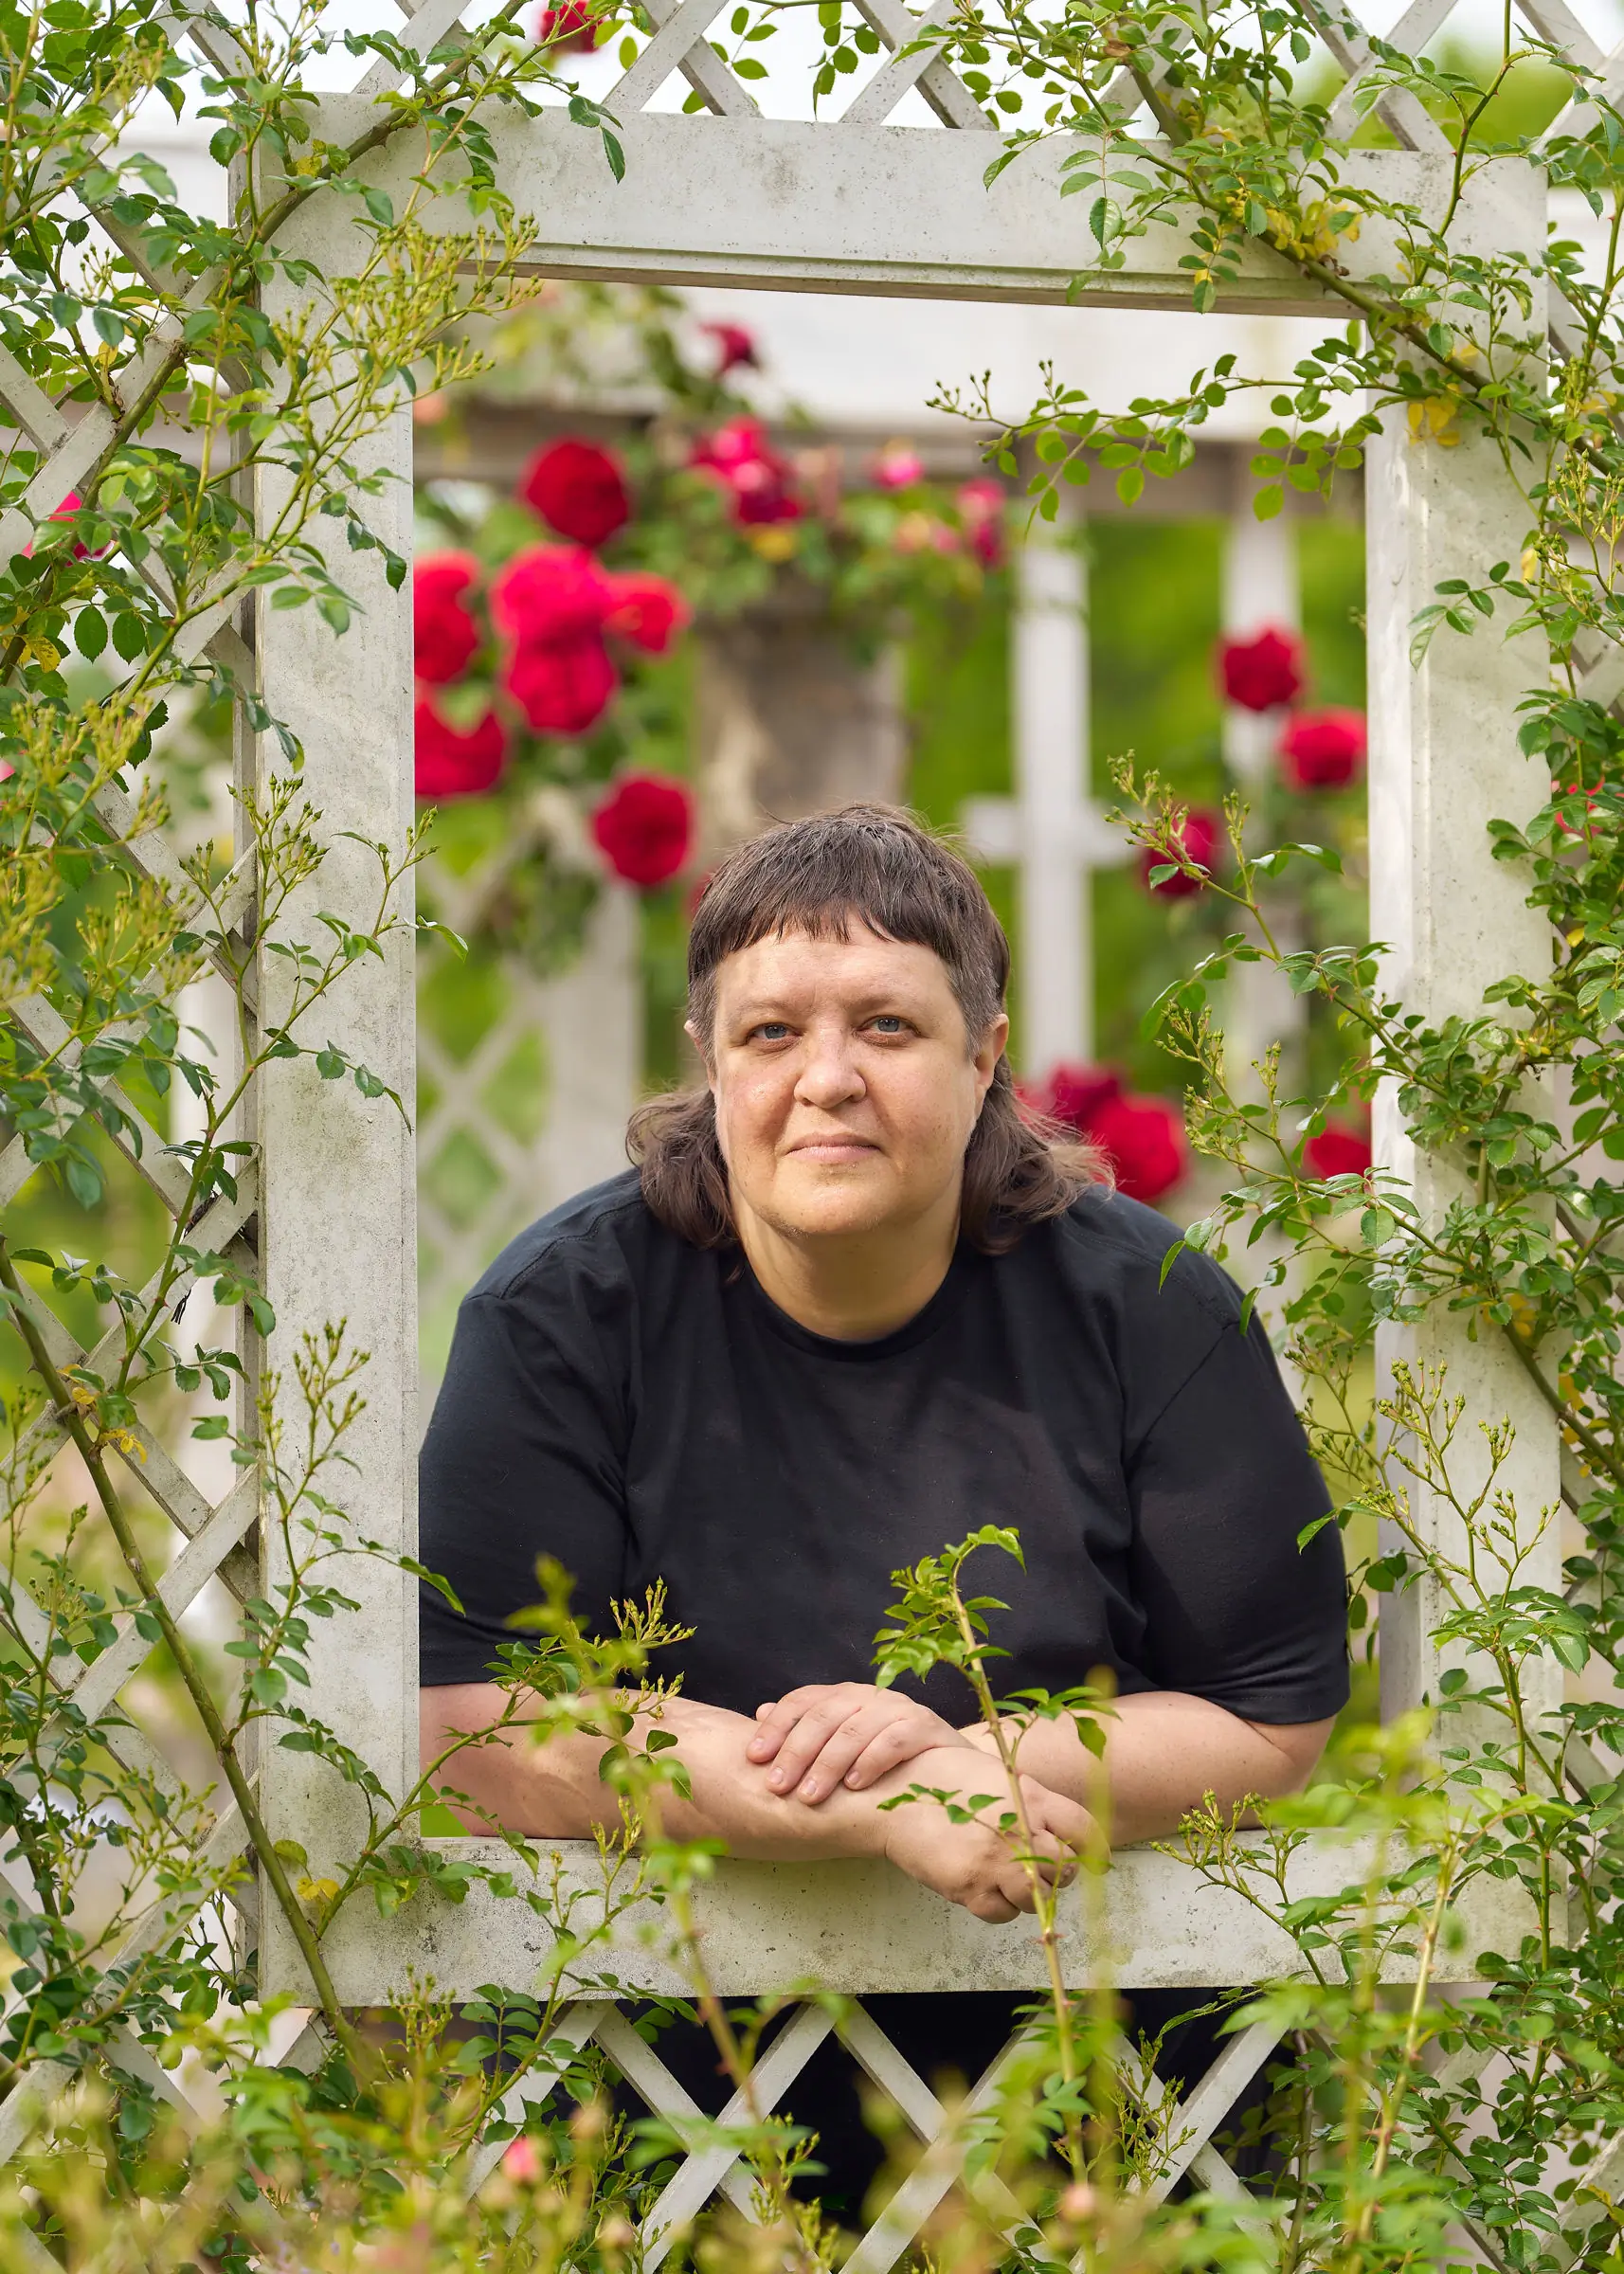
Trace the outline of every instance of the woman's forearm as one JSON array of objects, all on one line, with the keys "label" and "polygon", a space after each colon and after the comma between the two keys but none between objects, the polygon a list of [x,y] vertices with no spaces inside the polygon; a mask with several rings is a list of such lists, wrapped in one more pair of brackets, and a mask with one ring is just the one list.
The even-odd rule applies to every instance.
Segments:
[{"label": "woman's forearm", "polygon": [[[883,1853],[887,1820],[876,1808],[886,1792],[839,1793],[816,1809],[770,1790],[767,1767],[749,1762],[745,1749],[758,1728],[753,1719],[678,1697],[665,1702],[659,1715],[640,1715],[628,1743],[641,1747],[656,1726],[677,1739],[672,1753],[687,1773],[691,1797],[664,1786],[658,1801],[661,1829],[675,1839],[718,1838],[737,1856],[757,1860],[822,1859]],[[491,1742],[467,1746],[452,1755],[442,1774],[442,1785],[468,1797],[450,1803],[467,1830],[477,1832],[497,1825],[538,1839],[590,1838],[598,1826],[619,1827],[620,1799],[598,1775],[607,1740],[572,1734],[539,1745],[529,1729],[514,1725]],[[507,1694],[491,1685],[470,1684],[422,1691],[422,1760],[425,1771],[461,1733],[489,1729],[506,1707]]]},{"label": "woman's forearm", "polygon": [[[1103,1762],[1084,1746],[1071,1720],[1038,1721],[1020,1739],[1017,1759],[1022,1771],[1108,1819],[1113,1846],[1164,1836],[1211,1792],[1226,1809],[1250,1797],[1272,1798],[1298,1789],[1307,1779],[1324,1748],[1332,1723],[1275,1725],[1246,1721],[1207,1701],[1182,1692],[1146,1692],[1117,1698],[1113,1717],[1100,1719],[1106,1742]],[[968,1741],[990,1753],[996,1750],[990,1730],[975,1725],[965,1732]],[[1101,1778],[1110,1796],[1102,1810]]]}]

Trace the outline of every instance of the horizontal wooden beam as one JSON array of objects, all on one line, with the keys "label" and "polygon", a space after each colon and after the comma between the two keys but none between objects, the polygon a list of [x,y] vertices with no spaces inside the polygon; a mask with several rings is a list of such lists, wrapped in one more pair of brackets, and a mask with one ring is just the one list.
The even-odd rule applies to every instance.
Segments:
[{"label": "horizontal wooden beam", "polygon": [[[940,1991],[1042,1992],[1048,1976],[1032,1920],[991,1927],[880,1862],[803,1865],[725,1862],[693,1898],[709,1979],[720,1995],[755,1994],[809,1981],[844,1994]],[[1096,1907],[1086,1885],[1063,1899],[1063,1953],[1068,1980],[1195,1988],[1257,1982],[1304,1970],[1290,1937],[1241,1896],[1204,1886],[1186,1864],[1146,1847],[1117,1853]],[[459,1905],[424,1893],[385,1922],[359,1897],[329,1930],[323,1948],[341,1999],[356,2007],[388,2003],[412,1972],[433,1979],[441,1994],[463,1997],[490,1981],[529,1989],[546,1967],[555,1940],[546,1917],[475,1884]],[[577,1987],[609,1975],[630,1994],[688,1994],[693,1985],[672,1951],[673,1923],[666,1909],[644,1900],[622,1915],[610,1940],[586,1952],[569,1978]],[[1531,1920],[1522,1890],[1479,1879],[1460,1906],[1464,1933],[1439,1961],[1439,1978],[1459,1978],[1480,1948],[1514,1948]],[[1373,1862],[1368,1842],[1324,1837],[1303,1848],[1289,1875],[1292,1900],[1362,1884]],[[591,1844],[560,1843],[561,1887],[575,1933],[603,1918],[601,1863]],[[435,1841],[441,1852],[512,1868],[511,1854],[495,1842]],[[546,1852],[538,1886],[553,1912]],[[277,1984],[298,1991],[296,1965]]]},{"label": "horizontal wooden beam", "polygon": [[[1090,273],[1092,190],[1062,197],[1064,160],[1089,144],[1060,137],[1023,152],[989,188],[983,179],[996,145],[992,136],[957,131],[643,112],[621,122],[626,176],[614,180],[598,135],[550,108],[532,119],[500,111],[488,119],[501,186],[536,227],[526,266],[536,273],[584,279],[998,301],[1067,303],[1083,277],[1088,307],[1190,308],[1192,278],[1179,263],[1190,242],[1177,227],[1160,226],[1129,243],[1122,271]],[[1283,259],[1254,245],[1222,299],[1226,310],[1345,316],[1344,305],[1306,285]],[[1450,186],[1447,157],[1383,150],[1354,154],[1345,168],[1351,179],[1379,178],[1383,194],[1441,212]],[[359,170],[404,203],[422,153],[416,146],[379,153]],[[336,140],[359,134],[371,120],[370,106],[353,98],[328,98],[317,131]],[[1485,244],[1499,244],[1492,168],[1473,178],[1467,204],[1483,209]],[[422,211],[426,226],[450,230],[471,226],[460,198],[445,195]],[[1353,256],[1364,266],[1384,264],[1380,232],[1369,232]],[[319,236],[326,201],[294,234]],[[1463,247],[1474,234],[1471,209],[1453,234]]]}]

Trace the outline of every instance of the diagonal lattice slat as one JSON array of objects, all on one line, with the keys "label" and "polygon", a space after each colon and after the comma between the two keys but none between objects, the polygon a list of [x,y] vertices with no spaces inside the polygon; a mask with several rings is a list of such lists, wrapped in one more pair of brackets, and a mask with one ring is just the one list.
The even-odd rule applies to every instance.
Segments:
[{"label": "diagonal lattice slat", "polygon": [[[42,522],[107,464],[122,435],[113,400],[130,405],[177,357],[186,315],[205,305],[216,279],[205,275],[181,286],[148,262],[117,213],[85,201],[87,215],[157,287],[185,301],[180,314],[160,321],[120,377],[121,396],[67,411],[54,404],[10,352],[0,352],[0,406],[39,456],[19,503],[0,517],[0,541],[8,554],[26,547]],[[169,1522],[173,1547],[153,1554],[160,1600],[176,1617],[189,1611],[214,1577],[239,1598],[259,1592],[258,1563],[248,1545],[258,1514],[258,1471],[238,1470],[216,1506],[188,1475],[147,1417],[140,1414],[108,1450]],[[91,1724],[111,1756],[173,1803],[189,1781],[123,1706],[125,1686],[148,1664],[154,1645],[129,1610],[115,1616],[111,1639],[87,1665],[56,1650],[52,1617],[19,1577],[7,1615],[16,1635],[54,1686],[58,1718],[45,1733],[33,1773],[46,1777],[76,1728],[67,1707]],[[150,1188],[171,1223],[199,1250],[219,1254],[244,1277],[255,1276],[254,1226],[261,1186],[255,1170],[242,1176],[235,1199],[218,1199],[187,1223],[191,1182],[189,1167],[116,1078],[97,1078],[91,1086],[108,1107],[113,1155]],[[253,927],[256,883],[246,829],[238,825],[238,859],[208,908],[161,825],[154,826],[117,779],[97,792],[92,811],[124,866],[160,888],[189,927],[218,927],[206,961],[231,980],[243,956],[226,953],[225,941]],[[109,1969],[127,1969],[189,1925],[200,1909],[225,1899],[249,1922],[254,1899],[241,1869],[244,1830],[233,1805],[202,1836],[195,1853],[196,1881],[150,1906],[106,1960]],[[235,600],[205,597],[176,636],[182,660],[197,660],[208,649],[244,692],[254,684],[252,661],[235,621]],[[85,1349],[62,1323],[44,1294],[32,1289],[27,1304],[55,1364],[111,1376],[127,1356],[121,1316]],[[49,2061],[31,2066],[0,2108],[0,2162],[15,2153],[75,2071],[68,2062]],[[53,1002],[10,1002],[7,1015],[41,1055],[77,1074],[81,1046]],[[122,2026],[107,2048],[111,2065],[187,2110],[188,2093]],[[20,1474],[36,1473],[57,1456],[67,1438],[63,1416],[41,1415],[16,1450]],[[0,1151],[0,1204],[9,1209],[38,1172],[20,1137]],[[178,601],[154,550],[132,567],[172,615]],[[185,1272],[163,1293],[172,1318],[192,1291],[192,1275]],[[227,63],[242,57],[223,24],[203,35]],[[173,40],[204,28],[175,18],[165,27]],[[91,1038],[100,1044],[132,1038],[116,1028]],[[161,1291],[154,1280],[138,1296],[148,1306]],[[240,989],[253,1011],[252,977]]]},{"label": "diagonal lattice slat", "polygon": [[859,91],[841,115],[841,125],[884,124],[906,94],[915,86],[942,124],[965,131],[997,131],[964,82],[951,71],[941,53],[926,45],[911,56],[900,52],[925,33],[951,23],[954,0],[939,0],[924,14],[916,18],[897,0],[858,0],[859,13],[893,52],[893,58]]},{"label": "diagonal lattice slat", "polygon": [[707,36],[712,24],[722,11],[727,0],[682,0],[660,19],[653,37],[610,93],[609,109],[628,113],[643,109],[675,70],[681,70],[713,113],[730,117],[758,115],[758,104],[714,49]]}]

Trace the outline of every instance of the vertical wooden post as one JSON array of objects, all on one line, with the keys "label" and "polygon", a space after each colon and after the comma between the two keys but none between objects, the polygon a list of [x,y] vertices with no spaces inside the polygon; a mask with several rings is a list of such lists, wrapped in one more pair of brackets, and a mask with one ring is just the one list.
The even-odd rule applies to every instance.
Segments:
[{"label": "vertical wooden post", "polygon": [[1093,870],[1121,862],[1128,848],[1089,795],[1090,665],[1087,561],[1080,543],[1080,518],[1073,506],[1061,527],[1038,521],[1013,555],[1015,595],[1009,634],[1013,798],[977,797],[965,801],[961,823],[973,851],[983,859],[1016,864],[1020,896],[1016,963],[1020,1063],[1038,1076],[1059,1063],[1090,1059],[1094,1050],[1094,966],[1091,888]]},{"label": "vertical wooden post", "polygon": [[[366,1409],[342,1441],[346,1461],[323,1471],[317,1489],[343,1511],[341,1520],[299,1511],[353,1541],[378,1543],[386,1554],[344,1553],[315,1575],[359,1603],[360,1611],[312,1621],[311,1688],[298,1700],[360,1755],[393,1794],[416,1775],[416,1586],[388,1558],[416,1550],[416,1288],[414,1147],[409,1122],[388,1098],[365,1098],[351,1079],[324,1080],[309,1057],[272,1062],[259,1080],[262,1275],[278,1322],[263,1362],[279,1379],[284,1464],[298,1462],[305,1414],[294,1370],[302,1339],[342,1325],[346,1350],[368,1355],[356,1386]],[[332,571],[361,606],[347,634],[335,637],[311,606],[278,610],[262,595],[257,643],[262,701],[303,746],[303,790],[317,812],[325,860],[279,924],[280,936],[325,954],[333,937],[319,916],[331,911],[360,930],[373,929],[382,875],[370,844],[386,843],[398,861],[413,821],[411,588],[389,589],[380,551],[351,552],[341,520],[321,518],[310,532],[328,545]],[[298,1031],[303,1041],[334,1044],[413,1104],[415,1017],[411,878],[393,898],[397,926],[378,956],[359,957]],[[298,1841],[317,1879],[354,1855],[363,1817],[354,1792],[316,1758],[271,1744],[261,1759],[262,1796],[274,1835]],[[364,507],[372,530],[400,554],[411,554],[411,424],[404,406],[355,455],[393,478]],[[269,1903],[263,1904],[262,1989],[298,1989],[304,1978],[286,1929]],[[262,1023],[279,1024],[289,1002],[289,968],[284,957],[262,951],[259,973]],[[283,1582],[286,1558],[267,1502],[262,1540],[267,1595]],[[274,735],[261,738],[259,793],[288,765]],[[347,250],[331,226],[314,254],[323,274],[339,273]],[[266,476],[261,512],[277,502]]]},{"label": "vertical wooden post", "polygon": [[1057,541],[1053,526],[1038,523],[1014,557],[1017,592],[1011,644],[1015,789],[1023,833],[1020,915],[1020,1002],[1024,1062],[1035,1072],[1092,1055],[1093,981],[1086,875],[1078,860],[1075,821],[1086,796],[1089,695],[1086,563],[1079,543]]},{"label": "vertical wooden post", "polygon": [[[1236,450],[1232,460],[1230,507],[1225,532],[1221,574],[1221,620],[1224,636],[1252,639],[1267,628],[1296,632],[1301,619],[1295,519],[1289,508],[1261,523],[1252,508],[1256,483],[1250,470],[1250,452]],[[1238,965],[1230,973],[1225,1009],[1225,1061],[1228,1079],[1236,1097],[1254,1101],[1264,1090],[1255,1069],[1272,1044],[1282,1046],[1287,1094],[1300,1085],[1305,1007],[1276,966],[1261,963]],[[1280,710],[1258,713],[1226,702],[1221,726],[1224,760],[1240,792],[1254,812],[1262,801],[1275,766],[1275,748],[1286,719]],[[1290,948],[1302,946],[1300,899],[1289,889],[1270,893],[1265,903],[1276,939]]]},{"label": "vertical wooden post", "polygon": [[[1413,439],[1406,422],[1395,420],[1370,454],[1367,477],[1368,600],[1371,712],[1371,936],[1388,944],[1387,988],[1428,1023],[1484,1015],[1484,989],[1509,971],[1539,971],[1551,953],[1545,918],[1525,905],[1525,878],[1491,858],[1487,824],[1497,816],[1524,821],[1548,794],[1543,765],[1518,750],[1516,704],[1547,670],[1538,641],[1505,641],[1500,625],[1482,625],[1471,639],[1440,630],[1418,669],[1408,659],[1414,620],[1443,580],[1521,556],[1528,512],[1495,449],[1470,437],[1450,447]],[[1515,1504],[1521,1539],[1529,1540],[1559,1501],[1559,1439],[1554,1418],[1495,1326],[1437,1308],[1417,1324],[1378,1330],[1378,1381],[1386,1389],[1398,1363],[1445,1374],[1446,1394],[1467,1401],[1449,1464],[1456,1494],[1480,1489],[1489,1466],[1482,1426],[1509,1418],[1517,1436],[1497,1485]],[[1431,1579],[1383,1601],[1380,1639],[1383,1718],[1436,1694],[1443,1658],[1428,1637],[1446,1609],[1442,1589]],[[1407,1179],[1425,1218],[1435,1222],[1466,1183],[1460,1162],[1418,1154],[1401,1127],[1396,1096],[1381,1095],[1376,1112],[1377,1159]],[[1450,1555],[1460,1552],[1462,1521],[1443,1494],[1413,1485],[1409,1507],[1418,1529]],[[1529,171],[1525,199],[1501,195],[1534,246],[1543,242],[1543,181]],[[1560,1547],[1554,1520],[1522,1577],[1533,1584],[1560,1584]],[[1548,1670],[1543,1706],[1560,1695],[1560,1666]]]}]

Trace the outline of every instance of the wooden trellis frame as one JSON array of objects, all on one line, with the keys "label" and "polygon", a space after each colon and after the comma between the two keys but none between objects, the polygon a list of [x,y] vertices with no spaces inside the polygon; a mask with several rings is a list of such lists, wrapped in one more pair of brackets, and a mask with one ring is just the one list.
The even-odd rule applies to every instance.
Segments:
[{"label": "wooden trellis frame", "polygon": [[[1089,247],[1076,203],[1057,196],[1062,145],[1044,145],[983,190],[990,122],[939,54],[898,55],[921,25],[895,0],[860,0],[891,54],[835,125],[767,119],[706,39],[720,0],[654,0],[657,32],[612,96],[628,170],[617,186],[593,137],[554,113],[490,121],[504,188],[539,224],[528,264],[556,276],[1063,302]],[[1373,934],[1394,944],[1398,991],[1428,1020],[1476,1012],[1487,983],[1546,953],[1542,922],[1487,848],[1489,818],[1528,814],[1547,792],[1542,766],[1518,753],[1513,706],[1542,670],[1531,648],[1440,638],[1413,670],[1408,627],[1442,575],[1517,552],[1524,510],[1493,454],[1471,443],[1441,450],[1392,430],[1371,450],[1368,478]],[[281,1347],[338,1318],[370,1358],[347,1502],[358,1534],[407,1553],[415,1546],[416,1363],[413,1137],[398,1116],[290,1061],[266,1070],[252,1104],[259,1173],[198,1232],[222,1250],[252,1221]],[[331,844],[318,901],[364,925],[376,872],[344,830],[400,847],[412,819],[410,594],[389,592],[376,553],[346,553],[334,569],[366,607],[364,628],[336,642],[310,611],[252,610],[193,626],[193,650],[221,641],[304,747],[306,782]],[[810,1974],[855,1995],[892,1989],[1041,1988],[1040,1954],[1020,1928],[987,1929],[890,1870],[859,1864],[798,1867],[724,1866],[700,1905],[709,1964],[724,1994],[758,1992]],[[1290,1963],[1290,1945],[1164,1856],[1128,1850],[1109,1874],[1104,1953],[1074,1923],[1067,1960],[1077,1979],[1105,1959],[1124,1986],[1254,1981]],[[346,1579],[363,1611],[316,1633],[310,1702],[397,1792],[416,1774],[416,1588],[379,1561],[357,1559]],[[352,1908],[329,1938],[333,1974],[347,2003],[386,2004],[411,1967],[453,1994],[496,1978],[524,1988],[545,1952],[541,1922],[523,1905],[476,1896],[458,1909],[415,1903],[386,1926]],[[1386,1334],[1381,1356],[1444,1363],[1474,1414],[1513,1417],[1518,1439],[1502,1484],[1531,1513],[1560,1497],[1557,1428],[1509,1357],[1442,1320]],[[163,1587],[177,1612],[213,1573],[241,1597],[260,1584],[242,1545],[258,1513],[252,1477],[212,1508],[152,1437],[133,1472],[186,1537]],[[409,1097],[413,1085],[414,977],[410,938],[401,933],[334,997],[334,1040]],[[0,402],[48,457],[0,539],[15,550],[106,445],[99,410],[72,424],[4,357]],[[271,1749],[259,1773],[273,1832],[299,1840],[318,1875],[353,1847],[354,1796],[314,1757]],[[1545,185],[1536,166],[1505,160],[1472,177],[1456,241],[1540,258]],[[1232,2045],[1182,2104],[1176,2158],[1212,2186],[1238,2189],[1209,2138],[1270,2048],[1252,2032]],[[1402,147],[1359,154],[1348,171],[1433,211],[1448,189],[1441,137],[1406,96],[1379,105]],[[693,2110],[657,2059],[602,1997],[568,2009],[565,2040],[597,2038],[646,2098],[678,2121]],[[1188,307],[1182,239],[1169,229],[1137,241],[1091,306]],[[1396,1708],[1434,1685],[1425,1588],[1392,1603],[1383,1623],[1384,1705]],[[929,2139],[941,2107],[859,2006],[841,2030],[855,2057]],[[928,2162],[851,2262],[863,2274],[890,2265],[953,2177],[951,2154]],[[372,510],[390,547],[410,550],[411,425],[404,407],[370,448],[390,481]],[[284,242],[326,276],[350,266],[352,207],[320,195],[293,215]],[[1259,249],[1248,256],[1227,308],[1341,316]],[[726,2150],[692,2155],[650,2221],[650,2244],[719,2189],[749,2200]],[[808,2007],[766,2059],[761,2096],[776,2103],[830,2024]],[[1525,17],[1580,62],[1615,73],[1561,0],[1520,0]],[[356,94],[325,99],[314,131],[332,142],[352,137],[389,81],[380,63]],[[1412,1175],[1423,1208],[1443,1204],[1442,1171],[1409,1157],[1390,1105],[1378,1113],[1379,1156]],[[45,2068],[0,2108],[0,2159],[39,2121],[57,2079]],[[268,1904],[260,1920],[263,1987],[298,1991],[303,1978],[285,1929]],[[628,1989],[678,1986],[630,1920],[613,1960]],[[86,1706],[114,1695],[142,1654],[133,1633],[77,1678]],[[453,29],[465,0],[423,0],[404,35],[425,52]],[[1453,0],[1414,0],[1390,40],[1413,51],[1438,30]],[[657,115],[643,107],[675,71],[700,92],[711,116]],[[1352,89],[1371,60],[1360,38],[1327,18],[1325,35]],[[1344,1885],[1357,1859],[1331,1846],[1302,1860],[1303,1884]],[[886,123],[915,85],[948,132]],[[155,1140],[137,1165],[172,1209],[181,1192]],[[140,857],[177,893],[188,889],[171,850],[148,837]],[[133,2042],[116,2053],[173,2099],[182,2088]],[[261,957],[257,1015],[273,1020],[282,982],[274,957]],[[361,169],[383,186],[408,178],[413,159],[383,151]],[[266,777],[280,755],[242,734],[243,781]],[[0,1157],[0,1201],[32,1173],[18,1142]],[[242,1828],[228,1810],[209,1842],[217,1863],[241,1849]],[[1560,1585],[1555,1530],[1524,1577]],[[1391,250],[1370,227],[1349,258],[1376,272]],[[455,230],[470,218],[450,195],[430,208],[429,226]],[[225,27],[176,13],[175,35],[218,42]],[[81,1355],[42,1302],[39,1312],[59,1359]],[[243,874],[232,919],[251,923],[254,879]],[[36,1003],[20,1016],[43,1039],[54,1014]],[[1422,1506],[1417,1516],[1443,1533],[1450,1511]]]}]

